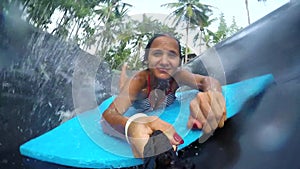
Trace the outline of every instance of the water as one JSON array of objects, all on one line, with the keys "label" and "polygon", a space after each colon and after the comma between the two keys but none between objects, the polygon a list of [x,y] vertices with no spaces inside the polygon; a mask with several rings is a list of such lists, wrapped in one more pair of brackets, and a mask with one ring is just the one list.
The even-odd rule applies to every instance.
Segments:
[{"label": "water", "polygon": [[[100,61],[100,59],[81,50],[77,45],[60,40],[44,32],[40,32],[32,28],[22,21],[5,17],[1,23],[0,64],[0,122],[2,126],[0,129],[1,134],[0,141],[0,165],[6,168],[25,168],[23,159],[19,153],[18,147],[23,143],[33,138],[42,134],[58,125],[62,122],[72,117],[76,114],[96,106],[109,96],[111,84],[111,71],[106,63]],[[81,91],[87,91],[93,94],[94,104],[85,104],[75,105],[74,96]],[[82,72],[88,69],[94,68],[94,74],[88,73],[83,76],[77,76],[77,83],[82,84],[74,88],[76,81],[74,76],[75,72]],[[80,94],[77,100],[85,100]]]}]

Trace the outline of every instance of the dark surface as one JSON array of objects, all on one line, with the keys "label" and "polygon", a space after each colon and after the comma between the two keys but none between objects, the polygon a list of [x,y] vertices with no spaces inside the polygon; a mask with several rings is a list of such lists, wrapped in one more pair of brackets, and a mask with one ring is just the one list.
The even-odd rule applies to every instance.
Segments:
[{"label": "dark surface", "polygon": [[[300,3],[296,2],[293,4],[287,4],[223,42],[215,46],[215,48],[221,59],[224,69],[227,83],[231,83],[264,74],[273,73],[276,82],[263,93],[251,100],[247,102],[239,114],[227,121],[224,128],[217,130],[213,136],[206,142],[202,144],[196,142],[179,152],[182,161],[196,164],[196,168],[217,169],[300,169],[300,164],[298,152],[300,152],[300,136],[299,132],[300,126],[300,51]],[[64,168],[72,168],[46,163],[20,156],[17,147],[22,141],[16,140],[18,132],[8,132],[1,135],[0,164],[0,168],[7,169],[19,168],[42,169],[49,168],[53,169]],[[12,127],[18,127],[19,114],[7,114],[0,117],[2,124],[6,124],[7,132]],[[200,72],[203,70],[198,67],[200,60],[199,58],[189,64],[193,72]],[[16,102],[20,105],[31,103],[23,100]],[[33,125],[27,124],[23,124],[23,129]],[[214,68],[208,68],[210,72],[214,73]],[[8,139],[3,139],[5,135],[9,136]],[[209,59],[203,56],[202,60]],[[5,145],[4,143],[10,143],[10,146]],[[5,104],[2,99],[1,104]]]},{"label": "dark surface", "polygon": [[[222,168],[247,169],[300,169],[299,155],[300,147],[300,136],[299,132],[300,126],[300,40],[300,1],[293,4],[287,4],[223,42],[219,44],[215,47],[222,61],[226,77],[226,82],[231,83],[264,74],[273,73],[276,83],[266,90],[264,93],[247,103],[239,114],[228,121],[223,129],[218,130],[210,140],[204,144],[185,153],[198,167],[218,169]],[[197,65],[201,61],[196,59],[190,64],[193,71],[199,71]],[[219,71],[212,68],[210,68],[211,75]],[[208,56],[203,56],[202,60],[209,59]],[[197,152],[198,156],[194,156]]]},{"label": "dark surface", "polygon": [[[101,62],[91,55],[83,51],[76,45],[68,43],[31,27],[23,21],[17,18],[0,15],[0,126],[0,169],[6,169],[25,168],[24,164],[27,164],[27,160],[23,160],[19,152],[19,146],[25,142],[42,134],[60,124],[61,113],[72,116],[78,112],[94,108],[97,102],[99,103],[110,96],[110,89],[111,73],[108,64]],[[93,76],[93,82],[85,84],[88,80],[80,80],[74,81],[75,67],[78,64],[76,71],[77,75],[76,78],[80,78],[84,79]],[[92,101],[83,95],[90,92],[97,96]],[[74,104],[76,97],[86,101],[87,104],[77,103],[76,108]],[[81,70],[89,72],[81,75]],[[72,88],[77,92],[75,97]],[[91,72],[89,68],[95,68]]]}]

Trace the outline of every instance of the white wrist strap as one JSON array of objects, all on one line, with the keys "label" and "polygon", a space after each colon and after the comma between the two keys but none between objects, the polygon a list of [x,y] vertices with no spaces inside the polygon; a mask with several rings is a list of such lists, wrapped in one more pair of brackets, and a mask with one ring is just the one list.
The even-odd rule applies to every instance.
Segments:
[{"label": "white wrist strap", "polygon": [[130,144],[128,136],[128,129],[132,121],[133,121],[138,118],[143,117],[147,117],[147,115],[143,113],[138,113],[134,115],[128,118],[128,119],[125,126],[125,136],[128,143]]}]

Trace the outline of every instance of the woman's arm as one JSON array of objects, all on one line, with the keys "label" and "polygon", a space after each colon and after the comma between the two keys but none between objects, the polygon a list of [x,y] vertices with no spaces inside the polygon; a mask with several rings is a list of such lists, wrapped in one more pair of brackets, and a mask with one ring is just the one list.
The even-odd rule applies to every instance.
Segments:
[{"label": "woman's arm", "polygon": [[217,91],[221,92],[222,90],[219,81],[211,77],[207,76],[200,75],[198,74],[194,74],[186,70],[182,70],[184,69],[180,70],[175,74],[175,79],[178,83],[182,85],[186,85],[195,89],[198,89],[203,91],[207,91],[211,90],[213,91]]},{"label": "woman's arm", "polygon": [[[104,112],[102,116],[103,118],[101,121],[103,128],[107,134],[109,134],[114,135],[118,133],[124,135],[124,126],[125,126],[128,119],[128,118],[123,116],[123,115],[131,105],[140,91],[143,89],[146,83],[145,73],[141,72],[139,72],[132,78],[125,83],[120,92],[113,102]],[[111,128],[111,130],[108,129]],[[112,131],[115,130],[114,132]]]},{"label": "woman's arm", "polygon": [[[142,73],[137,75],[133,78],[126,82],[122,89],[120,93],[114,101],[109,107],[103,114],[101,122],[103,131],[108,134],[122,139],[127,139],[131,145],[134,156],[138,158],[143,158],[143,154],[144,148],[147,143],[149,138],[153,131],[158,130],[163,131],[170,141],[171,144],[175,145],[182,144],[183,140],[177,133],[172,125],[162,120],[155,116],[146,116],[135,118],[131,117],[131,119],[123,116],[123,114],[128,108],[135,99],[141,90],[144,89],[147,84],[147,72],[143,71]],[[127,134],[125,137],[125,126],[127,126]]]}]

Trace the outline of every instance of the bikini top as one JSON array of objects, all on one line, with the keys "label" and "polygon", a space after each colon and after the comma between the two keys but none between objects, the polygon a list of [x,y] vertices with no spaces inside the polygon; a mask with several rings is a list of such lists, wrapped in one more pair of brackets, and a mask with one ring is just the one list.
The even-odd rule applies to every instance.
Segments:
[{"label": "bikini top", "polygon": [[151,90],[150,81],[150,75],[148,75],[147,89],[148,89],[147,97],[144,99],[139,99],[134,101],[133,106],[136,110],[144,112],[151,111],[162,108],[168,106],[173,103],[176,98],[175,94],[176,93],[172,92],[172,86],[171,86],[174,80],[173,79],[167,80],[159,80],[158,82],[158,86],[153,90]]}]

